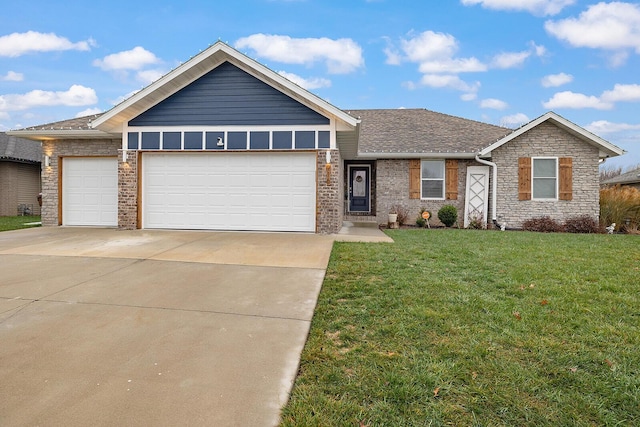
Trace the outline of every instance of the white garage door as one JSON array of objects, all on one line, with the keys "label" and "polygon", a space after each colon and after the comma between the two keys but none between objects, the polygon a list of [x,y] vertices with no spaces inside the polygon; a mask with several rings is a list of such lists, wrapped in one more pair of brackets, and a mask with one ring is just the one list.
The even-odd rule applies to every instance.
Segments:
[{"label": "white garage door", "polygon": [[117,183],[118,177],[118,163],[116,158],[68,158],[63,158],[62,169],[63,206],[62,219],[63,225],[76,226],[117,226],[118,187]]},{"label": "white garage door", "polygon": [[144,153],[143,158],[143,228],[281,231],[315,231],[316,177],[316,153],[201,153]]}]

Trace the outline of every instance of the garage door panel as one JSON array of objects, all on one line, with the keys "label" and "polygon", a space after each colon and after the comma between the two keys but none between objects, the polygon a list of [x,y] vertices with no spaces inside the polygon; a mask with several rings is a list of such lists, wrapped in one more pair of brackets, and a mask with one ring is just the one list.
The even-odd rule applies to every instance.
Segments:
[{"label": "garage door panel", "polygon": [[79,226],[117,226],[118,185],[117,184],[117,158],[77,158],[69,157],[63,159],[62,186],[63,191],[62,202],[62,221],[64,225]]},{"label": "garage door panel", "polygon": [[315,231],[315,153],[144,153],[142,162],[143,180],[143,227],[148,228],[162,228],[301,231]]}]

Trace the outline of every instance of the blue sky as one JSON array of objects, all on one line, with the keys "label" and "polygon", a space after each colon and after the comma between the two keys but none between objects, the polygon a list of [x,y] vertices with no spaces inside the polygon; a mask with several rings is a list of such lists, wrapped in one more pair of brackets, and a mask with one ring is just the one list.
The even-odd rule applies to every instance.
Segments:
[{"label": "blue sky", "polygon": [[640,3],[569,0],[455,0],[447,1],[403,0],[291,0],[179,1],[82,1],[30,0],[28,8],[16,1],[3,4],[0,19],[0,131],[47,123],[106,110],[220,39],[343,109],[386,108],[422,108],[514,128],[552,110],[628,151],[624,156],[607,161],[607,165],[628,167],[640,163]]}]

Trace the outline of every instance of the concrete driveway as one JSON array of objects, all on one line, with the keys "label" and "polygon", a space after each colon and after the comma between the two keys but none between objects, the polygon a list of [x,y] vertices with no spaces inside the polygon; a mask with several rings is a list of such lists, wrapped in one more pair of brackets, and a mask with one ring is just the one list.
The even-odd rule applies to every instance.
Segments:
[{"label": "concrete driveway", "polygon": [[0,233],[0,425],[85,426],[160,426],[191,425],[224,426],[270,426],[278,423],[280,408],[288,399],[334,240],[330,236],[284,233],[236,233],[60,228],[36,228]]}]

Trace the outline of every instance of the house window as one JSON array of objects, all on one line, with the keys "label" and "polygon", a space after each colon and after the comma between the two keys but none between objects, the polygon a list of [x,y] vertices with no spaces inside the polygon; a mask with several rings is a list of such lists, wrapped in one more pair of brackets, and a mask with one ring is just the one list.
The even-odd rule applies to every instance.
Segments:
[{"label": "house window", "polygon": [[557,199],[557,179],[558,173],[557,158],[532,158],[532,199]]},{"label": "house window", "polygon": [[445,160],[421,160],[421,199],[444,199],[445,195],[444,193],[445,189]]}]

